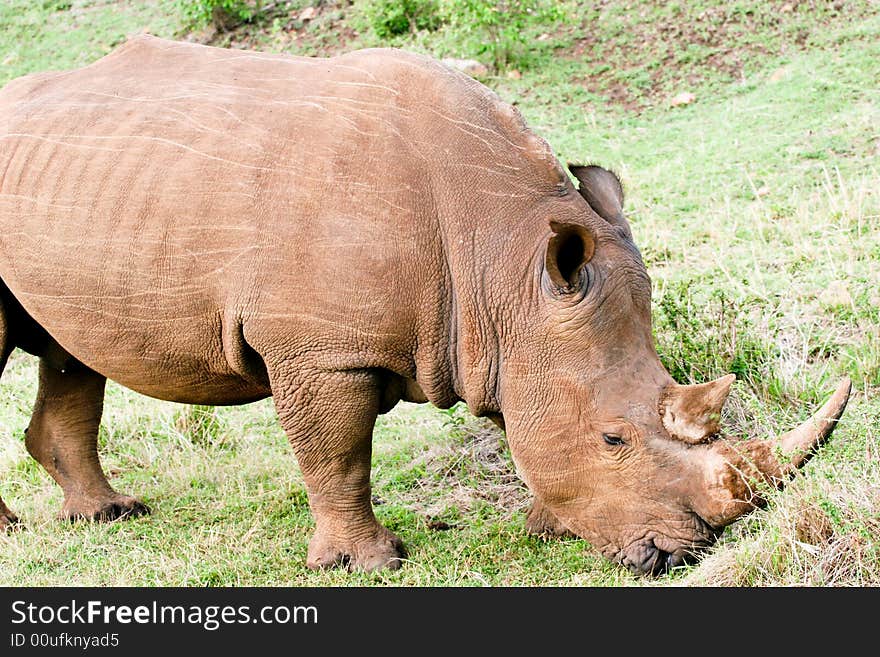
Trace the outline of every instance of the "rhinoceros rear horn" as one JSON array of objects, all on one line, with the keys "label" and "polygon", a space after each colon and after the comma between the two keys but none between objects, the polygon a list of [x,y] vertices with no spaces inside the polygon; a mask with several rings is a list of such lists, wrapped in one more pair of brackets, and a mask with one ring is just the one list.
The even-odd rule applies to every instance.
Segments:
[{"label": "rhinoceros rear horn", "polygon": [[584,226],[572,223],[562,223],[550,220],[550,226],[554,234],[550,237],[547,247],[545,262],[545,269],[556,289],[563,292],[569,292],[578,288],[580,281],[580,273],[583,266],[591,259],[595,249],[595,241],[589,230]]},{"label": "rhinoceros rear horn", "polygon": [[663,424],[669,436],[687,443],[694,444],[708,441],[719,432],[722,408],[729,394],[731,385],[736,378],[734,374],[729,374],[714,381],[695,385],[683,385],[671,384],[665,388],[661,398],[659,410]]},{"label": "rhinoceros rear horn", "polygon": [[610,224],[620,229],[627,238],[632,239],[631,229],[623,214],[623,206],[624,196],[622,186],[619,179],[614,173],[599,166],[593,165],[584,166],[568,163],[568,169],[579,182],[578,190],[581,195],[598,215]]}]

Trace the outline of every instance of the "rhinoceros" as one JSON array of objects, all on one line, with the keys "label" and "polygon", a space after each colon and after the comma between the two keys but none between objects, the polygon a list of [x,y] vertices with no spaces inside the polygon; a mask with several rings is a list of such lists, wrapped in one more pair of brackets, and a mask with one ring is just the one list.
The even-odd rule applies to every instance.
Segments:
[{"label": "rhinoceros", "polygon": [[[14,347],[39,357],[39,392],[25,438],[26,448],[64,489],[62,517],[110,520],[149,512],[144,503],[113,490],[102,471],[96,444],[106,379],[154,398],[192,404],[239,405],[271,396],[303,474],[315,527],[307,552],[308,567],[397,568],[406,554],[399,538],[376,521],[370,494],[371,435],[376,418],[403,400],[448,408],[463,400],[474,415],[490,418],[505,430],[516,470],[536,498],[525,525],[534,533],[579,535],[601,553],[641,573],[656,574],[692,560],[716,540],[721,529],[763,502],[763,483],[780,486],[832,431],[847,402],[851,384],[845,379],[818,414],[788,434],[769,440],[716,440],[733,375],[697,385],[678,385],[661,364],[652,341],[650,280],[623,211],[623,192],[617,176],[598,165],[562,167],[546,141],[529,129],[518,111],[476,80],[421,55],[393,49],[367,49],[329,58],[306,58],[218,48],[136,36],[84,69],[28,75],[6,84],[0,96],[0,371]],[[0,500],[0,524],[18,521]]]}]

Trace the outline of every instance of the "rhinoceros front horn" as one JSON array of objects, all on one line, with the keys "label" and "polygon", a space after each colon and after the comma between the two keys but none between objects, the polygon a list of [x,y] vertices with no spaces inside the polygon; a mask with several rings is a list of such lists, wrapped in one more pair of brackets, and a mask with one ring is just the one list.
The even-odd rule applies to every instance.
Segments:
[{"label": "rhinoceros front horn", "polygon": [[790,477],[808,460],[818,446],[828,439],[845,409],[851,392],[851,381],[846,377],[838,386],[835,392],[819,411],[795,429],[772,440],[750,440],[742,442],[720,440],[710,445],[708,466],[705,472],[706,495],[694,505],[694,510],[705,520],[715,527],[724,527],[764,503],[762,491],[766,492],[767,487],[782,488]]}]

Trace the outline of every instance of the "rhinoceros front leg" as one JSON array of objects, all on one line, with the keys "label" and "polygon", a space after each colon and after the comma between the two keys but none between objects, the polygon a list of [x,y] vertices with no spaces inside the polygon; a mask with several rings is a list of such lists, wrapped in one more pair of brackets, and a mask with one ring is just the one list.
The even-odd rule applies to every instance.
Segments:
[{"label": "rhinoceros front leg", "polygon": [[39,383],[36,403],[26,435],[26,447],[63,489],[65,497],[61,517],[67,519],[85,519],[103,521],[149,513],[147,507],[132,497],[117,493],[109,484],[102,470],[97,450],[97,437],[103,406],[106,378],[74,360],[60,371],[41,358],[39,372]]},{"label": "rhinoceros front leg", "polygon": [[404,554],[400,539],[376,521],[371,504],[370,473],[372,430],[380,408],[380,392],[375,375],[367,371],[317,372],[309,374],[279,372],[271,373],[273,396],[279,417],[291,443],[304,477],[316,529],[308,547],[307,566],[314,569],[344,566],[351,570],[397,569]]},{"label": "rhinoceros front leg", "polygon": [[541,503],[539,499],[535,498],[526,520],[526,529],[530,534],[553,537],[574,537],[575,535],[566,527]]}]

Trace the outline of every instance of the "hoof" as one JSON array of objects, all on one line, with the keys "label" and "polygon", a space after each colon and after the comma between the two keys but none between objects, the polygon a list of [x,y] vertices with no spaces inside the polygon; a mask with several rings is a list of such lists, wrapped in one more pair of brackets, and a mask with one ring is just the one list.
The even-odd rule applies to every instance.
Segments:
[{"label": "hoof", "polygon": [[7,512],[0,514],[0,533],[10,533],[23,530],[24,526],[17,516],[8,511]]},{"label": "hoof", "polygon": [[529,534],[546,537],[562,538],[563,537],[575,537],[577,536],[566,527],[548,510],[537,500],[535,500],[532,507],[529,512],[526,521],[526,530]]},{"label": "hoof", "polygon": [[144,504],[132,497],[120,495],[106,500],[93,500],[73,499],[66,501],[61,513],[61,519],[72,521],[84,520],[95,522],[108,522],[146,515],[150,514],[150,509]]},{"label": "hoof", "polygon": [[401,540],[394,534],[380,525],[372,538],[353,542],[348,542],[335,539],[317,532],[310,541],[306,565],[313,570],[341,567],[346,568],[349,572],[356,571],[370,572],[383,569],[394,570],[399,569],[405,556],[405,550]]}]

